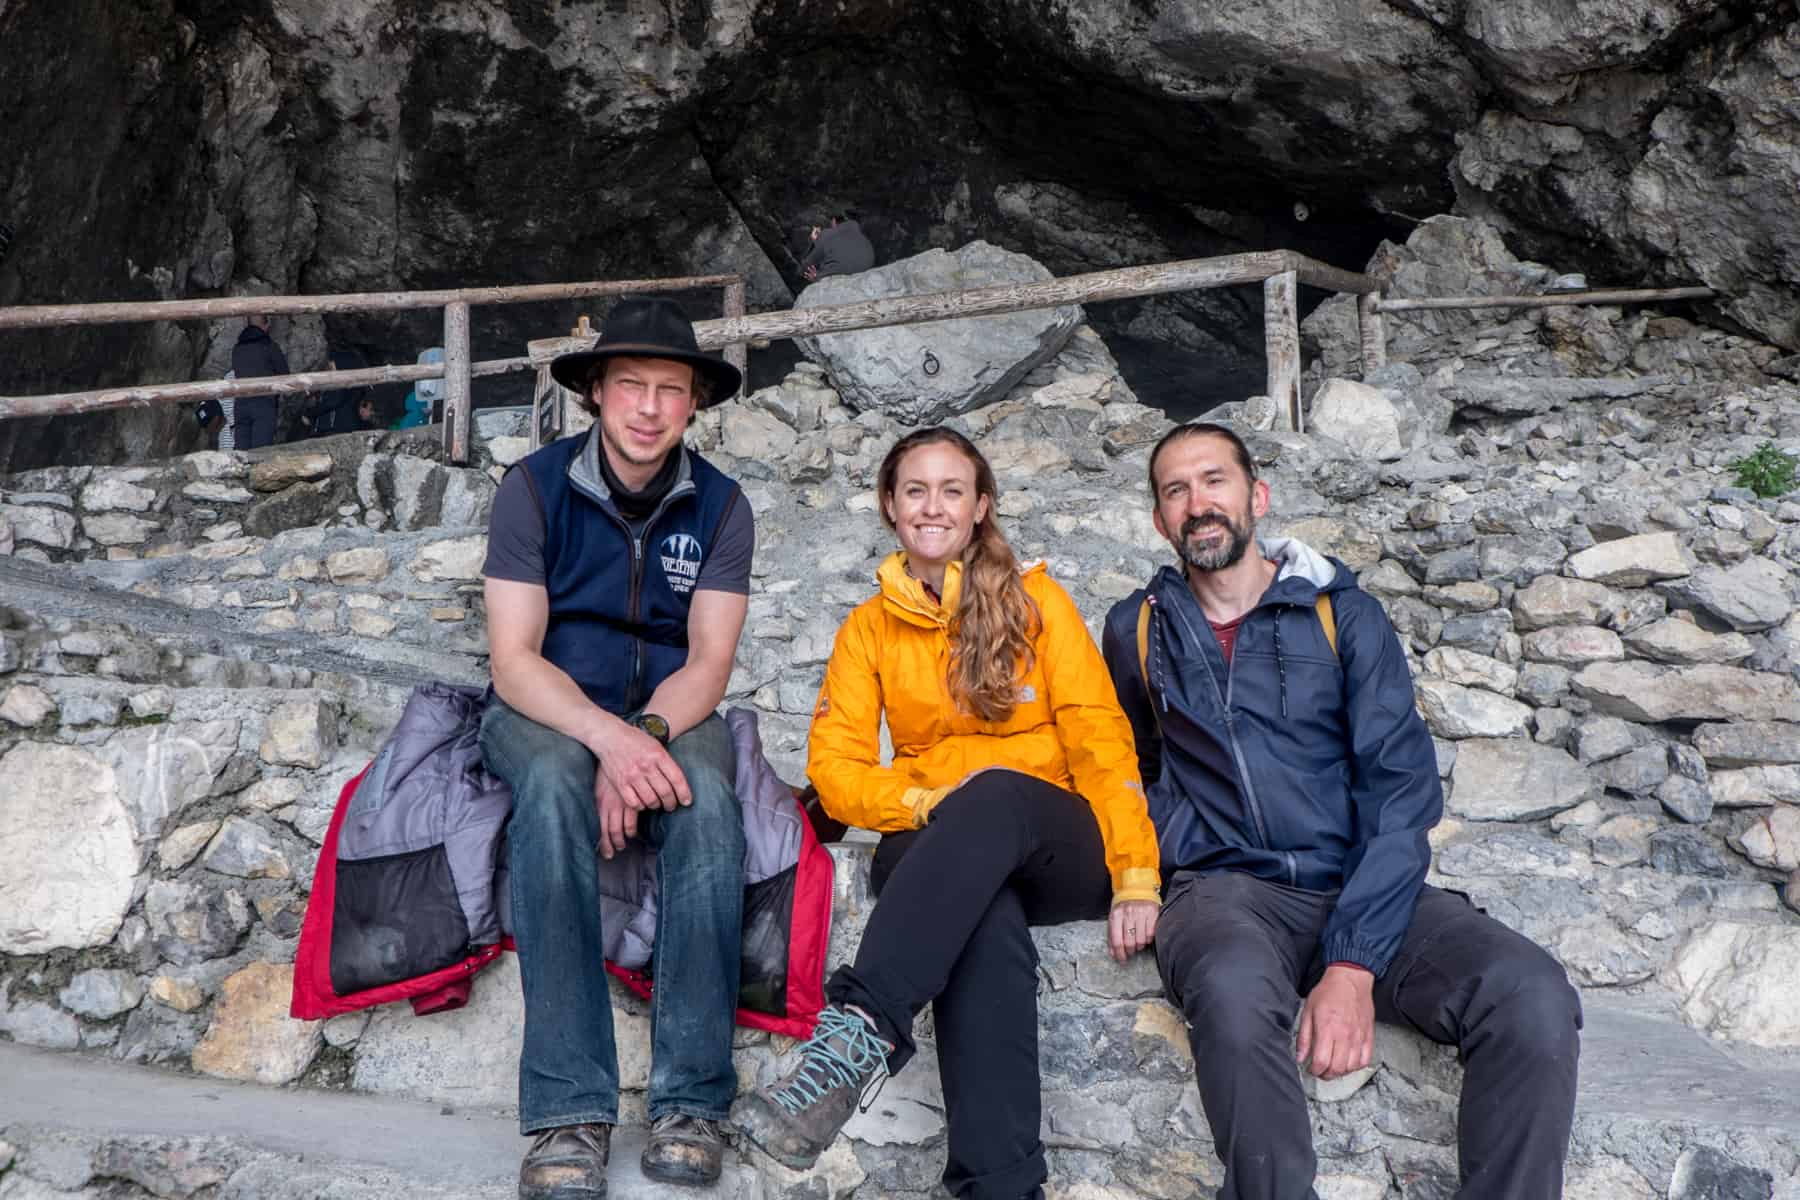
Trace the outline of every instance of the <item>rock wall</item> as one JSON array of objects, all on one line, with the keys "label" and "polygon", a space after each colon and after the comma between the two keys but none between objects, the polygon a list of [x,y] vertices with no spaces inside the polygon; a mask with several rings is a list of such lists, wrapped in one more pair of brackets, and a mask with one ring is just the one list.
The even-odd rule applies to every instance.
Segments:
[{"label": "rock wall", "polygon": [[[786,306],[799,288],[799,233],[828,207],[859,206],[884,260],[979,239],[1036,256],[1055,273],[1280,246],[1343,263],[1362,262],[1376,243],[1449,208],[1490,218],[1530,252],[1589,272],[1596,283],[1705,282],[1730,294],[1703,317],[1794,352],[1794,282],[1800,21],[1793,1],[1603,0],[1571,22],[1564,0],[1257,0],[1230,6],[1078,0],[988,0],[951,6],[799,0],[652,5],[296,0],[237,6],[194,1],[8,0],[0,23],[0,214],[20,235],[0,270],[0,304],[281,292],[324,292],[742,271],[755,308]],[[1209,382],[1249,392],[1260,372],[1260,304],[1251,288],[1111,304],[1091,315],[1168,406]],[[35,392],[221,374],[236,322],[6,334],[0,393]],[[192,446],[192,425],[169,408],[0,425],[0,463],[8,467],[157,459]],[[327,340],[397,362],[440,340],[435,312],[276,322],[296,366],[317,364]],[[478,354],[508,354],[600,305],[477,309],[472,337]],[[518,403],[521,379],[484,394]]]},{"label": "rock wall", "polygon": [[138,467],[55,467],[15,473],[0,491],[0,552],[46,563],[93,559],[122,560],[182,554],[211,543],[216,558],[238,553],[243,538],[266,539],[297,529],[415,530],[436,527],[484,527],[500,475],[527,450],[523,410],[499,409],[480,414],[472,467],[460,470],[443,465],[440,426],[392,434],[348,434],[254,452],[199,451],[174,460]]}]

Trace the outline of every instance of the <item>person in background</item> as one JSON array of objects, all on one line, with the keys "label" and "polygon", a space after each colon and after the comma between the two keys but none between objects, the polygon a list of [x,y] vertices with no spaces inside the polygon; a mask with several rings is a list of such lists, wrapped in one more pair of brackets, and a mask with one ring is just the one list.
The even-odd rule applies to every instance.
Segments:
[{"label": "person in background", "polygon": [[[266,315],[256,315],[248,318],[232,352],[232,370],[237,380],[286,375],[290,373],[286,356],[270,334],[271,319]],[[280,397],[270,394],[262,396],[245,396],[236,398],[234,421],[234,443],[236,449],[253,449],[274,444]]]},{"label": "person in background", "polygon": [[[306,415],[309,419],[308,432],[310,436],[324,436],[369,427],[358,425],[358,414],[371,390],[365,385],[333,389],[322,394],[308,407]],[[352,347],[329,350],[327,370],[345,371],[366,369],[367,364],[363,355]]]},{"label": "person in background", "polygon": [[402,415],[389,425],[390,430],[402,430],[422,426],[429,423],[429,412],[430,402],[420,397],[416,388],[408,390],[404,399]]},{"label": "person in background", "polygon": [[842,211],[832,214],[827,227],[813,226],[810,232],[812,246],[801,261],[802,274],[809,282],[830,276],[856,273],[872,268],[875,263],[874,249],[857,220]]}]

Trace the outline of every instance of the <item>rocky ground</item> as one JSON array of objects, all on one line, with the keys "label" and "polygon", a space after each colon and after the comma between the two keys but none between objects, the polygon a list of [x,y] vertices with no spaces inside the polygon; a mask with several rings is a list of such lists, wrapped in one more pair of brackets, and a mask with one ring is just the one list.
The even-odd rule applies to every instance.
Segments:
[{"label": "rocky ground", "polygon": [[[1367,379],[1349,378],[1354,334],[1330,305],[1308,323],[1310,432],[1276,433],[1255,400],[1233,410],[1276,497],[1269,525],[1343,558],[1387,607],[1405,643],[1446,786],[1433,877],[1549,947],[1583,988],[1590,1014],[1570,1196],[1794,1196],[1800,1192],[1800,1136],[1785,1104],[1800,1070],[1800,1013],[1790,1001],[1800,944],[1800,498],[1761,498],[1735,485],[1727,464],[1764,442],[1800,451],[1800,388],[1782,378],[1780,351],[1657,315],[1604,310],[1478,313],[1391,323],[1396,364]],[[263,1083],[346,1089],[487,1114],[511,1104],[518,1015],[515,968],[505,959],[481,978],[469,1009],[419,1020],[403,1008],[308,1025],[284,1017],[295,937],[319,837],[339,788],[377,746],[412,681],[481,678],[480,526],[494,468],[523,452],[517,411],[482,419],[483,466],[455,471],[405,439],[347,438],[313,454],[198,455],[140,468],[41,471],[0,483],[0,597],[0,859],[44,866],[0,875],[0,1032],[14,1042]],[[802,776],[804,729],[833,633],[891,544],[873,509],[872,474],[902,425],[875,401],[844,405],[854,346],[702,418],[690,441],[743,482],[759,519],[751,609],[728,700],[757,711],[772,758],[791,780]],[[1111,965],[1094,925],[1040,933],[1047,1138],[1061,1195],[1129,1200],[1206,1196],[1219,1183],[1190,1080],[1185,1039],[1146,962]],[[1149,522],[1143,468],[1166,419],[1136,402],[1098,334],[1081,324],[1034,345],[1003,399],[950,418],[985,449],[1001,478],[1001,517],[1023,558],[1045,558],[1093,625],[1169,556]],[[1404,1034],[1383,1034],[1379,1069],[1321,1092],[1313,1109],[1328,1197],[1444,1197],[1453,1189],[1455,1058]],[[746,1159],[733,1186],[775,1197],[925,1194],[940,1164],[942,1119],[928,1030],[921,1065],[888,1084],[876,1109],[806,1178]],[[77,1164],[23,1114],[0,1119],[0,1134],[20,1148],[0,1196],[190,1194],[143,1167],[109,1172],[104,1131],[85,1131]],[[1384,256],[1396,290],[1443,279],[1498,292],[1550,276],[1468,222],[1434,222]],[[851,953],[868,905],[865,848],[840,847],[833,961]],[[629,1105],[641,1105],[649,1030],[642,1006],[617,1000]],[[738,1054],[745,1083],[772,1075],[779,1046],[746,1033]],[[978,322],[941,326],[946,362]]]}]

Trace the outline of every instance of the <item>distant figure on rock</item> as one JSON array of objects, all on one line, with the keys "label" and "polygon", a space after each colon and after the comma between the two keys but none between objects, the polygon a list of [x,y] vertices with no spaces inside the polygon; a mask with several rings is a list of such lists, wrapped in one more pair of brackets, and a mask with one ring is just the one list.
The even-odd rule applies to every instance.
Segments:
[{"label": "distant figure on rock", "polygon": [[[271,320],[266,314],[249,317],[232,351],[232,371],[239,380],[290,374],[285,354],[269,334]],[[236,449],[252,449],[273,444],[275,440],[279,401],[277,394],[238,397],[235,406],[234,444]]]},{"label": "distant figure on rock", "polygon": [[829,227],[813,226],[810,232],[812,246],[801,261],[802,274],[809,282],[829,276],[851,274],[867,270],[875,265],[875,253],[859,222],[842,211],[831,215]]},{"label": "distant figure on rock", "polygon": [[754,536],[752,512],[738,485],[682,445],[694,412],[736,394],[739,371],[697,348],[691,322],[672,299],[626,299],[615,305],[593,350],[559,356],[551,371],[597,418],[588,433],[554,442],[521,460],[505,477],[494,500],[484,572],[493,692],[480,729],[484,762],[514,790],[509,838],[512,917],[526,1007],[519,1090],[520,1131],[536,1137],[519,1171],[521,1200],[594,1200],[605,1195],[611,1131],[618,1118],[619,1068],[607,971],[606,930],[594,850],[609,861],[640,836],[653,848],[660,887],[654,934],[654,995],[644,1175],[663,1183],[710,1184],[721,1174],[724,1121],[737,1088],[731,1045],[740,974],[746,835],[734,783],[734,742],[716,708],[723,698],[747,609]]},{"label": "distant figure on rock", "polygon": [[[865,1091],[912,1059],[914,1017],[931,1004],[949,1129],[944,1185],[954,1196],[1039,1197],[1048,1175],[1040,1126],[1036,954],[1028,927],[1108,917],[1107,944],[1119,962],[1150,943],[1160,903],[1156,847],[1128,731],[1098,651],[1071,597],[1038,565],[1022,571],[997,523],[995,478],[985,458],[962,436],[939,426],[908,434],[891,449],[878,472],[878,501],[901,546],[878,570],[878,594],[854,610],[838,632],[809,733],[808,774],[831,817],[883,833],[872,870],[879,897],[852,966],[838,969],[826,987],[827,1006],[793,1073],[739,1102],[733,1120],[744,1135],[792,1170],[808,1170],[857,1111]],[[883,718],[897,750],[891,766],[880,765]]]},{"label": "distant figure on rock", "polygon": [[1375,1020],[1411,1027],[1459,1050],[1465,1071],[1458,1129],[1462,1200],[1560,1196],[1575,1099],[1581,1008],[1561,966],[1540,947],[1474,908],[1463,895],[1423,885],[1431,861],[1427,832],[1441,818],[1442,793],[1432,740],[1417,711],[1405,655],[1380,602],[1359,589],[1349,568],[1293,539],[1255,537],[1271,498],[1240,438],[1220,425],[1197,423],[1175,427],[1148,460],[1154,524],[1180,557],[1108,614],[1103,639],[1108,667],[1130,721],[1159,839],[1167,898],[1154,944],[1167,995],[1186,1017],[1201,1101],[1227,1175],[1219,1196],[1239,1200],[1301,1200],[1312,1195],[1316,1161],[1297,1060],[1319,1078],[1334,1079],[1371,1065]]}]

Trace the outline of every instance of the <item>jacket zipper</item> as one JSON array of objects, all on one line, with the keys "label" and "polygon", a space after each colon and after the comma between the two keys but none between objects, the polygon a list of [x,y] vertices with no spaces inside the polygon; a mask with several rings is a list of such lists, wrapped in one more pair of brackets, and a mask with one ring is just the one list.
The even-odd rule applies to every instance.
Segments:
[{"label": "jacket zipper", "polygon": [[[602,510],[616,522],[626,534],[631,548],[631,560],[628,621],[634,628],[639,620],[644,555],[643,550],[644,538],[667,510],[672,501],[695,490],[690,480],[672,487],[645,522],[642,534],[634,535],[628,522],[609,505],[602,505]],[[644,637],[633,633],[633,666],[626,697],[626,710],[633,711],[648,698],[640,696],[645,665]]]},{"label": "jacket zipper", "polygon": [[[1201,662],[1205,666],[1209,682],[1221,704],[1224,721],[1232,754],[1252,817],[1253,829],[1262,849],[1269,850],[1270,846],[1263,813],[1238,735],[1232,707],[1233,683],[1235,675],[1231,659],[1226,662],[1226,685],[1222,695],[1209,660],[1202,655]],[[1286,864],[1291,886],[1296,874],[1294,858],[1289,852],[1279,852]],[[1190,636],[1198,637],[1184,613],[1183,620],[1188,623]]]}]

